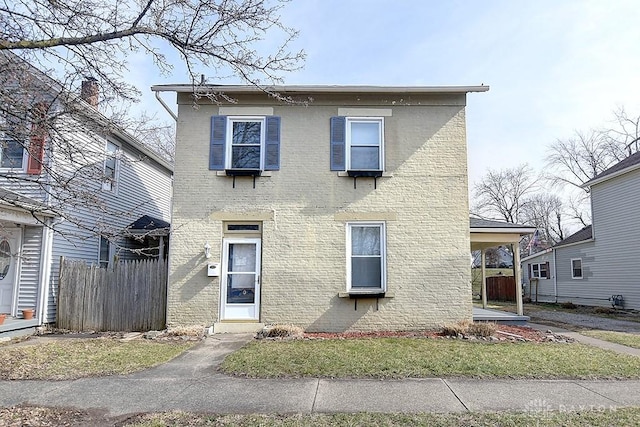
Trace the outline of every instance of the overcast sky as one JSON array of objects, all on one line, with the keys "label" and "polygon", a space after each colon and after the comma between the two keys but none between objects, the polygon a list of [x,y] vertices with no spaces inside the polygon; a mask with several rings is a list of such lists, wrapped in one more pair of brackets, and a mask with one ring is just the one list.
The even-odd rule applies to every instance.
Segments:
[{"label": "overcast sky", "polygon": [[[527,162],[541,171],[547,145],[556,139],[571,136],[573,131],[608,126],[615,108],[623,105],[631,115],[640,115],[640,0],[542,0],[446,1],[424,0],[294,0],[285,6],[282,13],[284,23],[299,30],[301,34],[292,47],[306,50],[307,60],[303,70],[285,76],[285,84],[452,85],[490,85],[490,92],[468,94],[467,122],[469,178],[471,187],[489,168],[499,169]],[[149,90],[150,85],[168,83],[188,83],[186,74],[178,66],[173,75],[162,78],[154,76],[143,63],[133,61],[131,77],[145,94],[141,108],[148,110],[162,110]],[[239,83],[239,81],[215,81],[215,75],[207,75],[209,83]],[[174,99],[164,95],[172,105]]]}]

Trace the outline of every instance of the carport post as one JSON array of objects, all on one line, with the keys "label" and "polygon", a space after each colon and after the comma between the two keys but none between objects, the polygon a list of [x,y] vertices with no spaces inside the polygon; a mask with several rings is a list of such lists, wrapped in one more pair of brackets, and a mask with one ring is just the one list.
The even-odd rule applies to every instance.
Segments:
[{"label": "carport post", "polygon": [[486,282],[486,259],[485,248],[481,248],[481,288],[482,304],[483,310],[487,308]]},{"label": "carport post", "polygon": [[517,310],[517,314],[521,316],[523,315],[523,303],[522,292],[521,277],[520,256],[520,252],[519,243],[512,244],[514,256],[514,280],[516,288],[516,296]]}]

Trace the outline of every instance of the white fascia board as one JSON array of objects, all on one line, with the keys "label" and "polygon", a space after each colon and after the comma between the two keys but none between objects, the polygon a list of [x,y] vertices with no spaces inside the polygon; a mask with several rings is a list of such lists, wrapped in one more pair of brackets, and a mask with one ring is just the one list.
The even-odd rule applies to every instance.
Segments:
[{"label": "white fascia board", "polygon": [[518,233],[524,235],[529,234],[533,234],[536,229],[527,227],[523,228],[480,228],[470,227],[470,232],[475,233],[486,233],[509,234],[514,234]]},{"label": "white fascia board", "polygon": [[[280,85],[264,87],[267,90],[281,92],[324,93],[418,93],[422,94],[437,93],[457,93],[484,92],[488,91],[491,87],[482,85],[478,86],[367,86],[347,85],[343,86],[335,85]],[[176,84],[172,85],[155,85],[150,88],[155,92],[168,92],[187,93],[196,91],[201,92],[249,93],[256,93],[263,92],[263,89],[252,85],[211,85],[199,86],[188,84]]]},{"label": "white fascia board", "polygon": [[542,255],[547,254],[551,252],[555,249],[555,247],[553,248],[548,248],[544,250],[528,256],[520,259],[521,264],[523,262],[533,259]]},{"label": "white fascia board", "polygon": [[600,178],[594,179],[587,182],[580,187],[582,188],[589,188],[594,185],[598,184],[613,178],[617,177],[635,170],[640,168],[640,162],[639,164],[635,164],[628,167],[607,175]]}]

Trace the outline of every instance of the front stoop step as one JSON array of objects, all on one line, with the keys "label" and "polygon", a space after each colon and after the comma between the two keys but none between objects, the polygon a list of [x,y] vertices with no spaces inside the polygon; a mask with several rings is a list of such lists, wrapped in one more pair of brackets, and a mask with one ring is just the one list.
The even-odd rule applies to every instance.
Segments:
[{"label": "front stoop step", "polygon": [[260,331],[264,328],[265,324],[264,323],[250,322],[218,322],[213,325],[213,334],[222,333],[256,333]]}]

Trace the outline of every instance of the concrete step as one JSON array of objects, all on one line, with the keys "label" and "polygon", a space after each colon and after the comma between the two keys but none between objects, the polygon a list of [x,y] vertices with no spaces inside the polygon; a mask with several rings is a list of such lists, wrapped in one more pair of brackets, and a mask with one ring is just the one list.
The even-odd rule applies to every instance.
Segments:
[{"label": "concrete step", "polygon": [[218,322],[213,325],[213,334],[222,333],[255,333],[261,331],[264,327],[264,323],[252,322]]}]

